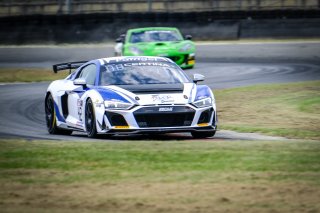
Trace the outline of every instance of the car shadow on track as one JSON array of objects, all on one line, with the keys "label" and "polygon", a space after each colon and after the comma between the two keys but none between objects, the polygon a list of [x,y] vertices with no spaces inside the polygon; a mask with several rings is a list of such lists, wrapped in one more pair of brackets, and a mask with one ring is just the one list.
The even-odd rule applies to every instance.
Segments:
[{"label": "car shadow on track", "polygon": [[[167,133],[165,134],[144,134],[124,135],[98,135],[96,139],[101,140],[121,141],[125,140],[132,141],[150,140],[157,141],[168,141],[191,140],[189,141],[196,140],[207,140],[218,139],[213,137],[212,138],[202,139],[195,139],[188,133]],[[73,133],[70,137],[74,136],[75,137],[80,137],[84,139],[88,136],[84,133],[80,132],[73,132]],[[90,140],[90,138],[87,139]]]}]

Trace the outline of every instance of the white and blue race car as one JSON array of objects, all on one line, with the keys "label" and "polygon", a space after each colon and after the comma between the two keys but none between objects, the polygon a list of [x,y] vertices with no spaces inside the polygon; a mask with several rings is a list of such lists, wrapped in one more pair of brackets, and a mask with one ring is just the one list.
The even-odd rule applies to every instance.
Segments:
[{"label": "white and blue race car", "polygon": [[87,133],[88,137],[94,138],[99,134],[117,135],[122,134],[154,134],[174,132],[190,132],[194,138],[204,138],[214,136],[217,128],[217,117],[215,99],[211,89],[205,85],[197,85],[197,81],[204,81],[204,76],[195,73],[192,81],[171,59],[160,57],[132,56],[128,57],[117,57],[97,59],[86,62],[73,62],[53,65],[54,72],[77,68],[66,79],[53,81],[48,87],[45,100],[45,108],[47,129],[50,134],[70,134],[74,131],[82,131]]}]

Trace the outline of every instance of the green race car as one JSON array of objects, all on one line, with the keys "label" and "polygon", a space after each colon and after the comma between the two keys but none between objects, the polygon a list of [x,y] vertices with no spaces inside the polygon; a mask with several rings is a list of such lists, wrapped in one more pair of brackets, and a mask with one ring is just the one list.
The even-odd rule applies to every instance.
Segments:
[{"label": "green race car", "polygon": [[117,43],[115,47],[115,55],[117,56],[121,55],[126,56],[160,56],[170,58],[182,68],[192,68],[195,64],[195,47],[194,42],[191,41],[192,37],[188,34],[184,39],[180,32],[177,28],[161,27],[151,27],[149,28],[142,28],[132,29],[128,30],[126,34],[119,37],[116,41]]}]

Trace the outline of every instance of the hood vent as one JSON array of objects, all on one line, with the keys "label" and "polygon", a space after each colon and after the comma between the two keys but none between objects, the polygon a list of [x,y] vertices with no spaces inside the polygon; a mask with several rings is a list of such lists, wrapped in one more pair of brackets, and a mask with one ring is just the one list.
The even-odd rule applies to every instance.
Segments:
[{"label": "hood vent", "polygon": [[183,84],[144,84],[142,85],[117,85],[117,86],[136,94],[150,94],[169,93],[182,93],[183,91]]}]

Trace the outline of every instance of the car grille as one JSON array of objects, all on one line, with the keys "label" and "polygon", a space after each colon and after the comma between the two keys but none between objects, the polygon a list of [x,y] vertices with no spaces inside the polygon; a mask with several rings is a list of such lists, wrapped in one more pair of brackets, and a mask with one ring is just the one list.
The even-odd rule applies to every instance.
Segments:
[{"label": "car grille", "polygon": [[169,57],[172,61],[176,62],[180,60],[181,60],[181,56],[169,56],[168,59]]},{"label": "car grille", "polygon": [[186,126],[190,126],[194,117],[195,112],[192,108],[185,106],[178,106],[174,107],[170,106],[162,106],[158,107],[150,107],[142,108],[133,113],[140,128],[157,127],[171,127]]},{"label": "car grille", "polygon": [[187,55],[182,55],[178,56],[168,56],[168,58],[169,58],[173,61],[178,64],[181,64],[186,61],[187,57]]}]

